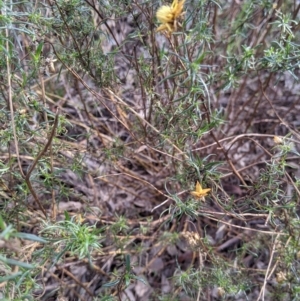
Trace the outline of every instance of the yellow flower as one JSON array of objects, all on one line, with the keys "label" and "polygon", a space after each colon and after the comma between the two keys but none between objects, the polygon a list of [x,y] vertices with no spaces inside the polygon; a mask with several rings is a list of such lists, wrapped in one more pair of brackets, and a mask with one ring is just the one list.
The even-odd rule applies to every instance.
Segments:
[{"label": "yellow flower", "polygon": [[156,14],[156,16],[160,23],[162,23],[157,29],[157,31],[163,31],[165,30],[170,33],[174,32],[177,28],[177,23],[180,18],[183,14],[182,9],[183,11],[183,7],[185,0],[177,1],[179,0],[174,0],[171,6],[167,5],[165,5],[159,8]]},{"label": "yellow flower", "polygon": [[195,191],[191,191],[191,195],[192,195],[197,198],[201,198],[206,196],[211,190],[210,188],[204,189],[203,189],[201,185],[197,180],[196,187]]}]

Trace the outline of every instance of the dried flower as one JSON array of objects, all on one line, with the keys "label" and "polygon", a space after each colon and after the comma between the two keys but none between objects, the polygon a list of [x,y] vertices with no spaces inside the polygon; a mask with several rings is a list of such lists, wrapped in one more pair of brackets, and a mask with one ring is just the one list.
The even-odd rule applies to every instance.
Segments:
[{"label": "dried flower", "polygon": [[194,232],[185,231],[180,234],[187,240],[188,245],[193,249],[199,246],[201,242],[201,240],[199,234],[195,232]]},{"label": "dried flower", "polygon": [[85,220],[85,218],[83,218],[81,214],[76,214],[75,216],[75,220],[78,224],[82,224]]},{"label": "dried flower", "polygon": [[195,191],[192,191],[191,194],[192,195],[197,198],[201,198],[206,196],[211,190],[210,188],[204,189],[203,189],[201,185],[197,180]]},{"label": "dried flower", "polygon": [[275,144],[282,144],[283,142],[282,138],[278,137],[279,136],[274,136],[273,140]]},{"label": "dried flower", "polygon": [[286,275],[287,274],[281,271],[280,272],[276,274],[276,279],[278,283],[281,283],[286,281],[287,280]]},{"label": "dried flower", "polygon": [[177,1],[179,0],[174,0],[171,6],[167,5],[164,5],[157,10],[156,16],[160,23],[162,23],[157,29],[157,31],[162,31],[166,30],[169,33],[176,31],[177,27],[178,20],[181,18],[184,13],[182,11],[185,0]]},{"label": "dried flower", "polygon": [[218,297],[222,298],[226,293],[225,289],[222,287],[218,287],[217,290]]}]

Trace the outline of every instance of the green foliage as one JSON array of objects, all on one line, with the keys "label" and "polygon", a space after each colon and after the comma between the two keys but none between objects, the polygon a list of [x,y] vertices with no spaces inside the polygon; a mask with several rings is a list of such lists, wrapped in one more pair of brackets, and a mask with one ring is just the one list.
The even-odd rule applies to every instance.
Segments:
[{"label": "green foliage", "polygon": [[[185,1],[183,13],[173,25],[176,30],[170,35],[157,31],[156,11],[160,5],[172,4],[159,1],[88,1],[82,0],[26,1],[19,2],[0,1],[0,224],[0,282],[4,283],[0,298],[7,300],[31,300],[49,294],[80,296],[84,290],[87,300],[131,300],[128,292],[139,282],[150,287],[149,300],[180,300],[185,297],[195,300],[203,300],[208,297],[230,300],[235,296],[248,299],[258,292],[269,293],[265,300],[296,300],[299,296],[299,225],[298,206],[300,194],[299,161],[298,81],[299,77],[299,5],[290,0],[276,3],[268,0],[222,1]],[[197,182],[210,191],[198,199],[191,194]],[[87,267],[83,282],[74,271],[77,264]],[[58,283],[56,292],[46,292],[54,282]],[[154,284],[166,282],[164,292]]]},{"label": "green foliage", "polygon": [[102,239],[101,234],[102,229],[96,229],[95,225],[91,226],[88,226],[84,224],[81,224],[80,218],[82,217],[78,216],[73,218],[69,218],[66,214],[66,220],[58,222],[54,225],[46,225],[42,232],[47,238],[52,240],[54,246],[58,245],[59,247],[57,251],[62,255],[61,252],[69,252],[73,255],[78,256],[80,260],[85,257],[90,257],[94,250],[101,253],[101,244],[98,242]]},{"label": "green foliage", "polygon": [[[0,276],[0,283],[7,283],[2,292],[2,297],[10,299],[6,300],[12,300],[9,298],[14,290],[16,295],[22,296],[22,298],[31,298],[32,292],[39,287],[34,278],[35,278],[38,272],[37,266],[39,262],[35,262],[34,264],[26,262],[26,260],[16,260],[20,250],[21,241],[33,242],[37,242],[44,245],[48,245],[48,241],[44,238],[33,234],[19,232],[10,225],[7,226],[1,215],[0,218],[0,227],[2,231],[0,234],[1,249],[10,250],[10,253],[1,253],[4,255],[0,255],[0,261],[1,271],[5,271],[5,274]],[[14,298],[13,300],[18,300]]]}]

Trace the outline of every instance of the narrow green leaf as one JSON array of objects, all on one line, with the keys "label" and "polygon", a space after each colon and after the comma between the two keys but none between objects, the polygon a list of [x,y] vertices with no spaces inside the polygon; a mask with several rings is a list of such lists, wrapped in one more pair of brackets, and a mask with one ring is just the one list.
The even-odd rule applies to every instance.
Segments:
[{"label": "narrow green leaf", "polygon": [[142,277],[134,276],[133,278],[139,281],[140,281],[146,285],[149,285],[147,281],[143,278]]},{"label": "narrow green leaf", "polygon": [[119,278],[118,280],[104,284],[102,287],[112,287],[116,285],[120,282]]},{"label": "narrow green leaf", "polygon": [[130,255],[128,254],[126,254],[125,257],[126,271],[129,272],[130,272],[131,268],[130,263]]},{"label": "narrow green leaf", "polygon": [[0,228],[3,232],[5,230],[6,226],[6,225],[0,213]]},{"label": "narrow green leaf", "polygon": [[70,221],[71,219],[71,218],[68,212],[66,211],[64,211],[65,219],[66,221]]},{"label": "narrow green leaf", "polygon": [[34,268],[34,265],[23,262],[8,258],[6,258],[0,255],[0,260],[5,263],[11,265],[15,265],[23,268],[32,269]]},{"label": "narrow green leaf", "polygon": [[205,57],[206,52],[204,52],[192,63],[195,64],[200,65]]},{"label": "narrow green leaf", "polygon": [[43,46],[44,45],[42,41],[38,46],[35,52],[35,56],[37,60],[38,58],[39,60]]},{"label": "narrow green leaf", "polygon": [[33,234],[26,233],[22,233],[18,232],[17,234],[16,232],[14,236],[19,238],[28,240],[33,241],[39,242],[42,243],[47,243],[48,241],[41,237],[37,236]]},{"label": "narrow green leaf", "polygon": [[6,281],[13,280],[20,276],[21,274],[22,276],[22,272],[18,272],[10,275],[8,275],[1,277],[0,278],[0,283],[2,283]]}]

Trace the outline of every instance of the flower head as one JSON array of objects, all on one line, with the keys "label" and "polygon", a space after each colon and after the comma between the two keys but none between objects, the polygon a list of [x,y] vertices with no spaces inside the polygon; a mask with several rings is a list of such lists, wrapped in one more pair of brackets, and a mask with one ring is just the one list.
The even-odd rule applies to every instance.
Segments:
[{"label": "flower head", "polygon": [[278,137],[279,136],[274,136],[273,140],[275,144],[282,144],[283,142],[282,138]]},{"label": "flower head", "polygon": [[206,196],[211,190],[210,188],[204,189],[203,189],[201,185],[197,180],[195,191],[191,191],[191,195],[192,195],[197,198],[202,198]]},{"label": "flower head", "polygon": [[185,0],[174,0],[171,6],[167,5],[164,5],[157,10],[156,16],[160,23],[162,23],[157,29],[157,31],[163,31],[165,30],[170,33],[174,32],[176,29],[178,20],[182,17],[183,13],[182,11]]}]

